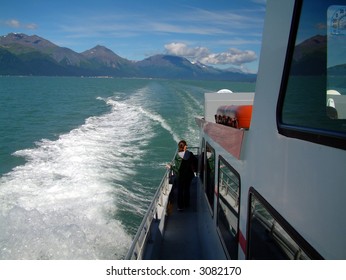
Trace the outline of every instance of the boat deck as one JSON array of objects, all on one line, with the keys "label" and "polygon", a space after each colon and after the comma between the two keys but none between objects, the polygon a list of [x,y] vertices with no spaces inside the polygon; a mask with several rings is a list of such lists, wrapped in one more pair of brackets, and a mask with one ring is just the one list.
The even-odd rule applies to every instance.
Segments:
[{"label": "boat deck", "polygon": [[[194,260],[198,260],[203,259],[203,256],[200,244],[197,221],[197,194],[198,180],[197,177],[192,181],[190,192],[191,198],[191,203],[190,207],[178,212],[176,200],[174,202],[173,212],[167,217],[166,226],[159,255],[159,259],[166,260],[183,260],[187,259]],[[178,196],[175,193],[175,198]]]}]

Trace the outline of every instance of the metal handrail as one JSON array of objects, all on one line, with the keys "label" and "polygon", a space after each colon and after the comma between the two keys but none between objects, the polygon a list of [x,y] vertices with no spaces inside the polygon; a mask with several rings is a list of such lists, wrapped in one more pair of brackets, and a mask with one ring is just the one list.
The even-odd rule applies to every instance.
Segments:
[{"label": "metal handrail", "polygon": [[141,259],[143,254],[143,248],[150,234],[150,225],[153,219],[158,216],[157,211],[157,203],[160,197],[160,194],[164,192],[164,188],[168,188],[168,180],[169,170],[167,170],[164,175],[156,192],[140,225],[135,236],[127,254],[125,258],[126,260],[133,259]]},{"label": "metal handrail", "polygon": [[[158,202],[162,194],[168,195],[170,194],[166,192],[169,190],[169,174],[170,170],[167,170],[164,175],[157,190],[139,227],[131,245],[125,258],[126,260],[137,259],[142,259],[147,241],[151,235],[151,225],[153,220],[158,220]],[[197,156],[199,153],[199,147],[191,147],[197,150]],[[171,162],[173,162],[177,153],[176,151]],[[162,205],[162,200],[160,206],[165,207],[165,205]]]}]

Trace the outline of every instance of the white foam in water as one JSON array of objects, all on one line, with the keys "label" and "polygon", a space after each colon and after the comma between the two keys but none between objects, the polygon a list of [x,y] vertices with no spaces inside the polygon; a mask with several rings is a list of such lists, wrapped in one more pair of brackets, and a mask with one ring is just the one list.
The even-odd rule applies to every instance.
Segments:
[{"label": "white foam in water", "polygon": [[[105,101],[112,107],[112,112],[99,117],[91,117],[80,127],[62,136],[56,141],[44,140],[36,143],[37,148],[18,151],[14,154],[26,158],[27,163],[14,169],[0,179],[0,259],[119,259],[125,255],[130,244],[131,239],[120,222],[114,219],[117,209],[117,198],[120,192],[128,191],[116,182],[127,181],[134,173],[133,160],[142,156],[141,146],[148,144],[148,138],[152,132],[149,119],[142,117],[146,112],[111,99]],[[148,115],[153,118],[165,125],[157,116]]]},{"label": "white foam in water", "polygon": [[[157,123],[164,129],[171,134],[171,135],[173,139],[177,144],[181,139],[178,135],[174,130],[161,115],[143,108],[140,104],[145,103],[145,102],[148,98],[152,89],[150,87],[148,88],[142,88],[141,90],[137,91],[135,95],[133,96],[132,97],[132,101],[134,105],[143,115],[147,117],[153,121]],[[162,102],[161,99],[160,102]]]},{"label": "white foam in water", "polygon": [[169,132],[172,136],[174,140],[178,143],[180,140],[176,133],[174,131],[161,116],[150,112],[143,109],[144,108],[139,107],[139,111],[141,112],[152,120],[159,123],[162,127],[163,128]]}]

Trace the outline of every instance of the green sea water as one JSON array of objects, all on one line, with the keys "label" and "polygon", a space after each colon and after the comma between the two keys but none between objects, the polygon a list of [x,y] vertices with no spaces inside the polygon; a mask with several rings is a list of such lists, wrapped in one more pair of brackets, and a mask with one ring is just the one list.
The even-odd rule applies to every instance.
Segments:
[{"label": "green sea water", "polygon": [[118,79],[51,77],[0,77],[0,259],[122,259],[125,254],[165,170],[164,165],[173,157],[178,140],[185,139],[191,147],[199,144],[198,130],[193,117],[203,115],[204,105],[204,93],[226,88],[236,91],[254,91],[256,84],[221,81],[189,81],[142,79]]}]

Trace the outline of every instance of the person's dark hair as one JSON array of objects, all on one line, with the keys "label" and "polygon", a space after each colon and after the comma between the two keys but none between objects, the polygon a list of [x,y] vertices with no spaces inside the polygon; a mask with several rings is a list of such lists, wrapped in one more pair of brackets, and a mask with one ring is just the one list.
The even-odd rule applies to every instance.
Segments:
[{"label": "person's dark hair", "polygon": [[184,148],[187,144],[185,140],[181,140],[178,144],[178,151],[180,152],[184,151]]}]

